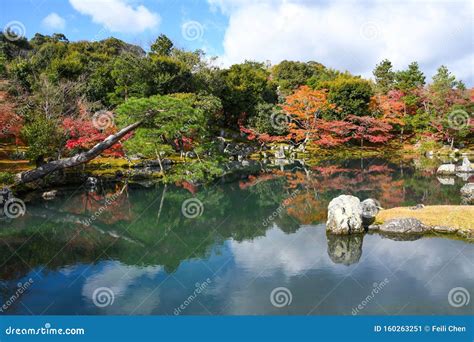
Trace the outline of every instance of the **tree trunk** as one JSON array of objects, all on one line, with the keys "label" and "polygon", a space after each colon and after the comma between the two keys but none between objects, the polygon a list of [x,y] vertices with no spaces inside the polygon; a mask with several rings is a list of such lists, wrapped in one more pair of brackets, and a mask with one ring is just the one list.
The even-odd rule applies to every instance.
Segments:
[{"label": "tree trunk", "polygon": [[167,188],[167,184],[164,184],[164,186],[160,203],[159,208],[157,215],[156,224],[158,224],[161,214],[164,202],[164,200]]},{"label": "tree trunk", "polygon": [[127,134],[131,132],[141,125],[144,121],[139,121],[122,129],[118,132],[109,136],[104,140],[93,147],[89,150],[69,158],[56,160],[45,164],[35,169],[23,172],[16,175],[16,183],[21,184],[34,181],[44,177],[52,172],[76,166],[83,164],[93,159],[115,144]]},{"label": "tree trunk", "polygon": [[158,161],[160,168],[161,173],[164,175],[164,170],[161,159],[159,152],[155,149],[155,153],[158,160]]}]

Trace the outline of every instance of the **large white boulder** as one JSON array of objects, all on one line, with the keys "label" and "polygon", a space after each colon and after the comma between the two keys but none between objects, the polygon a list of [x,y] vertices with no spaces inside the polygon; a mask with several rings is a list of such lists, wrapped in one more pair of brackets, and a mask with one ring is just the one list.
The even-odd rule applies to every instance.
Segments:
[{"label": "large white boulder", "polygon": [[341,195],[331,200],[328,206],[328,217],[326,225],[326,230],[334,234],[344,235],[345,234],[360,233],[365,232],[362,223],[360,201],[357,197],[349,195]]},{"label": "large white boulder", "polygon": [[441,164],[437,170],[437,174],[454,174],[456,171],[456,166],[453,164]]}]

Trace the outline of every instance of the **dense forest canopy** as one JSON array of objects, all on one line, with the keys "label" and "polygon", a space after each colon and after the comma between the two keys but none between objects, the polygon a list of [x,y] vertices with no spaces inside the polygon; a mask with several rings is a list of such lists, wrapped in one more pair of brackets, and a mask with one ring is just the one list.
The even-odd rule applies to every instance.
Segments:
[{"label": "dense forest canopy", "polygon": [[106,154],[114,156],[138,152],[152,158],[172,153],[192,150],[205,159],[205,151],[211,150],[216,137],[224,131],[240,131],[241,136],[263,143],[278,141],[294,144],[310,144],[326,148],[351,144],[364,146],[386,144],[393,140],[414,142],[424,138],[457,146],[473,140],[474,124],[470,118],[474,110],[474,94],[443,65],[429,82],[415,61],[402,70],[394,70],[390,60],[383,60],[373,69],[374,81],[329,68],[317,62],[283,61],[275,66],[249,61],[219,69],[201,50],[187,51],[176,47],[168,37],[160,35],[152,45],[149,52],[115,38],[98,41],[70,42],[63,34],[43,35],[38,33],[28,40],[8,31],[0,34],[0,77],[8,80],[9,92],[15,99],[15,111],[0,113],[1,139],[28,145],[28,158],[40,165],[47,159],[59,159],[88,149],[121,127],[143,117],[149,110],[162,109],[159,113],[119,144],[108,150]]}]

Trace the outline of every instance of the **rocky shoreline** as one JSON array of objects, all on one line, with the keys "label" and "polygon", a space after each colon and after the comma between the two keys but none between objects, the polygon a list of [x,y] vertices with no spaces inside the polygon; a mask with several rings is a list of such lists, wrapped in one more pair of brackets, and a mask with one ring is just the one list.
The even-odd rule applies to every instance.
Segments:
[{"label": "rocky shoreline", "polygon": [[[398,236],[413,236],[414,238],[429,234],[454,234],[461,238],[469,240],[474,240],[474,227],[471,223],[469,226],[449,226],[434,224],[429,224],[413,217],[401,217],[392,218],[380,223],[376,221],[378,213],[383,210],[377,200],[371,199],[367,199],[363,201],[356,197],[351,195],[340,195],[332,200],[328,206],[328,216],[326,227],[328,234],[339,235],[345,235],[362,234],[368,232],[377,232],[385,235]],[[474,215],[474,207],[470,206],[455,206],[461,208],[458,214],[453,211],[453,215],[461,215],[468,216],[468,221],[470,216]],[[426,207],[421,204],[408,209],[414,211],[421,210]],[[474,186],[470,182],[470,187],[469,196],[474,196]],[[405,215],[408,216],[416,216],[414,215]]]}]

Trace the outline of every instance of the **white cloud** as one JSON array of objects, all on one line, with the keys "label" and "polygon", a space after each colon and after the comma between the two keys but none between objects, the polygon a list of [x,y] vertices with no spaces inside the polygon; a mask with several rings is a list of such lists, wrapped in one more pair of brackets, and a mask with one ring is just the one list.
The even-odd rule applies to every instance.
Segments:
[{"label": "white cloud", "polygon": [[93,22],[102,25],[109,30],[113,32],[130,33],[138,33],[158,27],[161,19],[158,13],[152,12],[142,5],[134,7],[125,0],[68,0],[73,8],[82,14],[91,16]]},{"label": "white cloud", "polygon": [[[276,286],[285,286],[293,292],[293,304],[285,309],[292,314],[307,314],[319,302],[323,314],[340,314],[345,311],[348,315],[367,294],[367,288],[359,285],[378,283],[386,277],[390,280],[387,289],[378,294],[377,301],[383,305],[390,302],[391,308],[386,310],[398,310],[408,303],[402,314],[415,314],[420,312],[417,302],[412,303],[409,297],[415,295],[427,303],[439,303],[438,313],[448,314],[450,308],[447,301],[447,295],[450,289],[456,286],[468,287],[474,282],[474,275],[472,271],[473,249],[461,241],[448,241],[443,238],[424,238],[413,241],[396,241],[373,234],[363,236],[361,260],[349,266],[331,261],[329,254],[324,224],[316,226],[303,226],[294,233],[287,234],[276,228],[268,230],[264,236],[250,241],[231,241],[230,248],[234,257],[235,266],[213,282],[213,295],[228,303],[220,314],[229,315],[269,314],[274,308],[269,303],[269,292]],[[446,302],[440,302],[440,294],[446,295]],[[394,298],[399,298],[399,304],[393,303]],[[301,292],[313,296],[300,296]]]},{"label": "white cloud", "polygon": [[259,2],[240,0],[208,0],[213,9],[219,8],[223,13],[229,16],[229,22],[223,42],[224,52],[221,57],[224,64],[239,63],[246,59],[262,61],[269,60],[273,63],[277,63],[284,59],[301,60],[316,60],[330,67],[349,71],[369,77],[376,63],[388,57],[397,69],[405,68],[411,61],[418,61],[427,75],[431,76],[441,64],[446,64],[458,77],[474,84],[473,23],[472,16],[473,4],[470,0],[448,1],[404,1],[372,0],[363,2],[345,1],[318,2],[291,0],[268,0]]},{"label": "white cloud", "polygon": [[49,29],[56,30],[62,30],[66,27],[66,23],[65,19],[60,16],[57,13],[53,12],[48,15],[42,20],[42,25]]},{"label": "white cloud", "polygon": [[[149,315],[159,306],[160,295],[152,281],[146,281],[147,278],[152,279],[163,270],[161,266],[154,266],[142,267],[126,265],[116,262],[109,262],[102,271],[86,278],[82,290],[82,294],[93,306],[93,299],[94,291],[101,287],[107,287],[113,292],[114,304],[101,309],[110,314],[142,314]],[[138,282],[141,286],[138,288],[133,288]]]},{"label": "white cloud", "polygon": [[320,232],[325,230],[323,225],[302,227],[294,234],[291,237],[276,227],[268,230],[264,236],[251,241],[244,241],[240,242],[232,241],[230,245],[235,258],[235,263],[243,268],[261,276],[268,276],[279,270],[283,271],[286,276],[294,276],[305,272],[313,268],[316,264],[320,266],[328,266],[333,263],[327,258],[327,254],[320,252],[326,250],[326,241],[319,238]]}]

